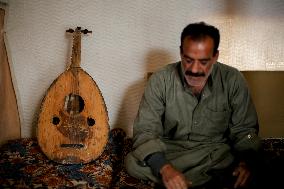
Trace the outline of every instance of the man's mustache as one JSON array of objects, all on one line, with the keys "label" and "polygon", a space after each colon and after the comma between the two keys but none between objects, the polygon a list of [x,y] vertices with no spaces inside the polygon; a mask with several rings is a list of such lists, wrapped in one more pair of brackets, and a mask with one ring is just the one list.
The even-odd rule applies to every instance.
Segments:
[{"label": "man's mustache", "polygon": [[206,74],[201,72],[200,74],[200,72],[198,73],[194,73],[190,71],[186,71],[185,74],[186,75],[196,77],[204,77],[205,75]]}]

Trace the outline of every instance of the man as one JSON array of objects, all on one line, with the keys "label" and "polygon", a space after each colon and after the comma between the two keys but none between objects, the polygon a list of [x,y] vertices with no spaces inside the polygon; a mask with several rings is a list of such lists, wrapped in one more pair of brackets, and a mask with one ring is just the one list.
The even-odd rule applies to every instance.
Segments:
[{"label": "man", "polygon": [[134,125],[133,143],[133,151],[126,156],[126,168],[130,175],[142,179],[149,179],[164,186],[169,189],[202,188],[216,189],[221,188],[239,188],[248,186],[253,174],[255,155],[260,147],[260,139],[258,135],[258,124],[257,115],[244,78],[238,70],[229,66],[217,62],[219,53],[218,49],[220,38],[218,29],[202,22],[190,24],[184,29],[181,35],[181,42],[180,51],[181,61],[167,66],[151,76],[145,90]]}]

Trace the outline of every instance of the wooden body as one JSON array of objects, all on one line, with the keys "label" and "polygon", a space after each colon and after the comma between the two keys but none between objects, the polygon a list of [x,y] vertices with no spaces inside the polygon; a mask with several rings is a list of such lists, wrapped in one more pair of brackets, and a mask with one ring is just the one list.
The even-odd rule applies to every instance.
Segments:
[{"label": "wooden body", "polygon": [[[108,139],[109,127],[106,107],[102,96],[97,85],[89,75],[80,68],[74,68],[78,73],[78,78],[80,82],[79,87],[79,94],[84,100],[84,108],[79,115],[71,116],[64,109],[66,100],[66,96],[72,92],[72,86],[70,84],[74,78],[71,70],[67,70],[56,79],[49,89],[42,103],[38,124],[38,142],[43,152],[51,159],[61,163],[86,163],[97,158],[103,151]],[[61,147],[62,144],[82,144],[85,146],[81,148],[67,148]],[[89,126],[87,122],[89,117],[95,120],[95,124],[93,126]],[[53,122],[53,117],[57,117],[61,120],[56,126]]]}]

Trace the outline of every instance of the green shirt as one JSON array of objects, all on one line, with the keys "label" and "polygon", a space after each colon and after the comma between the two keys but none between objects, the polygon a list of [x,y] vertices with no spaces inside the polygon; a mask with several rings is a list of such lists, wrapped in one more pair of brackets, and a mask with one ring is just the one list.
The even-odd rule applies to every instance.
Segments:
[{"label": "green shirt", "polygon": [[140,104],[139,111],[134,123],[133,144],[134,149],[133,154],[138,160],[143,161],[147,156],[156,152],[161,152],[165,153],[165,157],[179,170],[183,172],[196,185],[203,183],[211,178],[205,173],[211,169],[216,169],[223,168],[231,164],[234,158],[231,153],[232,150],[239,152],[247,150],[258,150],[260,146],[260,140],[257,135],[258,131],[258,126],[257,115],[253,104],[244,78],[238,70],[229,66],[219,63],[214,64],[213,70],[202,92],[199,100],[191,91],[185,83],[181,63],[177,62],[166,66],[161,70],[155,73],[150,77]]}]

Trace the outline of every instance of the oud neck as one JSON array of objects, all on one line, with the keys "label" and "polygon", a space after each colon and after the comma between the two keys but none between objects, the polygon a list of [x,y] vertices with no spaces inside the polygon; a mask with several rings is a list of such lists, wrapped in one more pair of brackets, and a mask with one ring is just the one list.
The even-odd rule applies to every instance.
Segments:
[{"label": "oud neck", "polygon": [[72,55],[71,59],[71,63],[70,67],[73,68],[80,67],[81,59],[81,32],[75,31],[76,32],[73,37]]},{"label": "oud neck", "polygon": [[81,30],[81,27],[77,27],[75,30],[71,29],[66,30],[66,32],[71,33],[73,33],[73,41],[72,50],[71,63],[70,67],[73,68],[78,68],[80,67],[81,59],[81,33],[85,34],[92,33],[92,31],[90,31],[87,29]]}]

